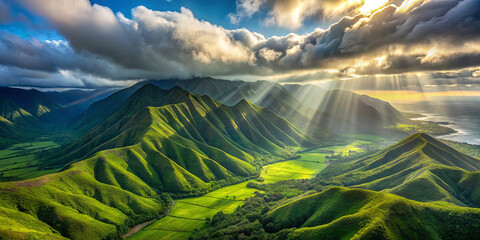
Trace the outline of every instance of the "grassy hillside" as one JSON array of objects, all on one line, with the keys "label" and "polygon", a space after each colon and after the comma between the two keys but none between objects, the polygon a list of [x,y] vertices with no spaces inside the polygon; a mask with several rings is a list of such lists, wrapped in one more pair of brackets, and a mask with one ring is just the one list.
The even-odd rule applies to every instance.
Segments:
[{"label": "grassy hillside", "polygon": [[135,92],[145,84],[136,84],[131,87],[120,90],[103,99],[98,101],[91,104],[88,109],[79,116],[73,124],[73,128],[81,132],[86,132],[90,130],[97,125],[101,123],[105,120],[115,111]]},{"label": "grassy hillside", "polygon": [[425,134],[415,134],[396,144],[376,153],[352,162],[334,162],[318,176],[317,181],[322,184],[327,184],[350,186],[380,191],[382,190],[397,194],[404,197],[424,202],[439,201],[445,201],[462,206],[480,206],[480,193],[476,187],[480,182],[480,160],[461,153],[433,138]]},{"label": "grassy hillside", "polygon": [[[132,177],[117,180],[126,184],[124,189],[119,185],[104,183],[104,176],[95,175],[102,164],[102,158],[93,158],[72,165],[64,171],[34,179],[18,182],[0,183],[0,222],[5,223],[0,225],[0,238],[10,239],[15,238],[29,238],[36,239],[42,236],[48,238],[52,235],[56,235],[59,240],[61,236],[72,239],[101,239],[117,236],[133,224],[157,216],[168,208],[155,198],[155,193],[143,185],[135,182],[139,179]],[[145,190],[132,191],[136,186],[143,186]]]},{"label": "grassy hillside", "polygon": [[[168,91],[146,84],[130,97],[125,103],[102,124],[60,152],[54,161],[61,164],[106,150],[100,154],[107,159],[116,158],[115,155],[124,156],[128,159],[138,158],[139,164],[127,168],[150,186],[160,191],[177,192],[201,191],[210,187],[207,183],[213,180],[233,181],[236,176],[248,177],[257,173],[260,164],[294,156],[294,148],[319,144],[314,138],[306,136],[286,120],[268,110],[243,101],[231,107],[222,104],[207,96],[193,95],[177,87]],[[113,154],[104,155],[108,152],[117,152]]]},{"label": "grassy hillside", "polygon": [[413,201],[392,194],[367,190],[333,187],[321,192],[307,196],[278,207],[269,213],[264,221],[267,231],[277,231],[297,227],[287,239],[467,239],[480,234],[480,209],[451,206],[441,206]]},{"label": "grassy hillside", "polygon": [[0,87],[0,150],[9,147],[15,143],[31,141],[39,137],[48,135],[56,137],[62,132],[68,131],[63,127],[68,121],[77,116],[80,112],[85,110],[86,106],[96,99],[100,99],[110,93],[110,89],[105,90],[87,91],[46,92],[42,92],[35,90],[29,90],[13,88]]},{"label": "grassy hillside", "polygon": [[294,91],[279,84],[264,81],[250,82],[221,80],[210,78],[197,78],[188,80],[153,80],[139,83],[128,89],[123,90],[102,101],[95,104],[77,121],[76,126],[82,129],[88,129],[105,119],[126,100],[127,96],[143,85],[149,83],[153,84],[163,89],[170,89],[176,85],[194,94],[207,95],[224,104],[232,106],[244,99],[256,105],[267,108],[285,118],[301,130],[317,137],[329,140],[335,137],[329,127],[337,131],[373,133],[400,133],[394,129],[383,127],[407,121],[405,117],[390,105],[380,100],[346,91],[326,91],[327,96],[322,93],[326,92],[313,88],[305,95],[303,91]]},{"label": "grassy hillside", "polygon": [[60,163],[71,162],[61,172],[25,181],[0,183],[0,205],[3,209],[0,213],[0,218],[6,223],[17,222],[16,226],[8,224],[0,226],[0,238],[51,236],[61,236],[74,239],[97,239],[115,237],[133,224],[159,216],[167,208],[159,196],[160,191],[178,194],[201,194],[225,184],[235,182],[257,174],[262,163],[294,156],[294,149],[303,146],[313,146],[319,143],[313,138],[305,135],[283,118],[268,110],[243,101],[233,106],[226,106],[206,96],[196,96],[176,87],[166,91],[151,85],[145,85],[136,92],[103,123],[59,153],[64,157],[56,159]]}]

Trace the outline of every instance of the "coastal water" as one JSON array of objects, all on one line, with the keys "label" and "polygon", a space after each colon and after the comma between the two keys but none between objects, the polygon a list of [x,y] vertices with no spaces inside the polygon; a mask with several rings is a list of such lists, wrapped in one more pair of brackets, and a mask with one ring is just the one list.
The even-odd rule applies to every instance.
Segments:
[{"label": "coastal water", "polygon": [[439,138],[461,142],[480,145],[480,99],[477,101],[434,101],[422,102],[424,101],[416,102],[393,102],[392,105],[401,111],[405,112],[418,113],[426,116],[420,120],[425,120],[439,122],[447,122],[452,123],[447,126],[454,129],[458,132],[452,134],[441,136]]}]

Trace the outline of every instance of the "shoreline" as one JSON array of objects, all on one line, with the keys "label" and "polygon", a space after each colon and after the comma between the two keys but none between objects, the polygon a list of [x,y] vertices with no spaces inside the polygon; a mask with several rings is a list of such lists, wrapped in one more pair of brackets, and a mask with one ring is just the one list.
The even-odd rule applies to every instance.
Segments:
[{"label": "shoreline", "polygon": [[[422,117],[410,118],[410,120],[420,121],[431,122],[438,124],[439,126],[446,127],[453,129],[455,132],[442,135],[434,136],[440,139],[461,143],[465,143],[473,145],[480,145],[480,141],[471,140],[467,137],[469,136],[468,131],[459,126],[457,121],[452,121],[452,119],[446,116],[435,113],[427,113],[421,112],[416,114],[422,115]],[[415,112],[407,111],[407,113],[413,113]]]}]

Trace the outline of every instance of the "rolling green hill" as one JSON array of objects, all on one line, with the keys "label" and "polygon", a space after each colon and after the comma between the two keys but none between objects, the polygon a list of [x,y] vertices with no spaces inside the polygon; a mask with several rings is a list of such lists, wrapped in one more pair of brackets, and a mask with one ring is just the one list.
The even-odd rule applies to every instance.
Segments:
[{"label": "rolling green hill", "polygon": [[393,193],[411,199],[424,202],[445,201],[461,206],[480,206],[480,192],[477,187],[480,182],[480,160],[461,153],[433,138],[425,134],[418,133],[406,138],[398,143],[376,153],[358,160],[349,162],[342,161],[334,162],[319,175],[317,179],[321,184],[329,184],[349,186]]},{"label": "rolling green hill", "polygon": [[[74,90],[62,92],[41,92],[37,90],[29,90],[14,88],[0,87],[0,116],[3,120],[0,123],[0,149],[8,147],[17,142],[31,141],[39,136],[52,135],[58,134],[62,130],[66,132],[62,127],[69,121],[77,116],[88,107],[91,102],[106,96],[113,90],[109,89],[103,90],[86,91]],[[8,120],[8,124],[4,123]]]},{"label": "rolling green hill", "polygon": [[[143,163],[130,169],[134,171],[141,166],[142,173],[134,173],[151,186],[163,191],[178,192],[188,192],[205,187],[207,182],[240,176],[247,177],[255,174],[260,163],[294,156],[293,147],[312,146],[319,144],[314,138],[305,135],[284,119],[267,109],[256,106],[246,101],[242,101],[233,106],[226,106],[207,96],[196,96],[177,87],[166,90],[147,84],[138,90],[116,111],[103,123],[61,151],[53,162],[63,164],[93,155],[103,150],[118,151],[120,156],[136,157],[143,154]],[[159,165],[159,159],[163,159],[163,165]]]},{"label": "rolling green hill", "polygon": [[276,231],[296,227],[288,239],[469,239],[480,234],[480,209],[460,207],[447,205],[441,206],[434,204],[423,203],[410,200],[388,193],[357,189],[351,189],[339,187],[332,187],[322,192],[310,195],[283,205],[271,211],[264,220],[267,231]]},{"label": "rolling green hill", "polygon": [[60,172],[25,181],[0,183],[0,223],[0,238],[43,238],[100,239],[116,237],[132,224],[159,216],[167,208],[158,194],[165,191],[177,194],[199,194],[213,189],[217,186],[238,181],[257,174],[261,164],[294,156],[294,148],[317,145],[317,140],[302,133],[286,120],[267,109],[256,106],[246,101],[242,101],[233,106],[226,106],[207,96],[194,95],[177,87],[167,91],[148,84],[135,92],[102,124],[59,153],[62,157],[56,159],[58,164],[71,162]]},{"label": "rolling green hill", "polygon": [[[0,239],[61,239],[61,236],[72,239],[103,239],[116,236],[133,224],[157,216],[165,210],[161,203],[154,198],[155,193],[151,190],[136,194],[115,185],[103,183],[102,178],[94,174],[101,163],[96,159],[90,159],[72,165],[64,171],[34,179],[18,182],[0,183]],[[123,178],[124,183],[128,185],[136,185],[126,181],[134,181],[139,178]]]},{"label": "rolling green hill", "polygon": [[[75,128],[87,131],[107,118],[115,110],[132,94],[143,85],[150,83],[163,89],[169,89],[178,86],[194,94],[207,95],[226,105],[232,106],[244,99],[256,105],[267,108],[283,117],[303,131],[320,138],[329,139],[333,137],[330,127],[337,131],[371,133],[399,133],[393,129],[383,128],[392,124],[405,122],[405,117],[391,106],[383,101],[346,91],[326,91],[328,95],[327,99],[323,94],[325,91],[312,86],[310,91],[302,90],[294,91],[292,85],[287,88],[279,84],[266,81],[248,82],[223,80],[208,78],[197,78],[186,80],[151,80],[138,83],[131,87],[120,91],[103,100],[93,104],[75,123]],[[310,104],[323,101],[323,104]],[[309,94],[303,95],[305,91]]]}]

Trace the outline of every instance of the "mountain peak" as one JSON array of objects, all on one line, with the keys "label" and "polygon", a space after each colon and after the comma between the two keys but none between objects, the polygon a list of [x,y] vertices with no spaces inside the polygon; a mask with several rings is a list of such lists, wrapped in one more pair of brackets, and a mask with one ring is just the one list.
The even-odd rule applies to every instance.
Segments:
[{"label": "mountain peak", "polygon": [[191,93],[185,90],[179,86],[177,85],[173,86],[169,91],[169,93],[184,94],[191,94]]},{"label": "mountain peak", "polygon": [[238,102],[238,103],[233,106],[235,107],[243,110],[247,109],[249,109],[253,106],[252,105],[248,100],[244,99],[243,99]]},{"label": "mountain peak", "polygon": [[413,141],[425,143],[426,142],[436,145],[440,144],[444,145],[436,139],[425,133],[421,132],[420,133],[416,133],[412,135],[411,135],[400,142],[398,143],[407,142]]},{"label": "mountain peak", "polygon": [[158,87],[151,83],[148,83],[139,88],[136,92],[140,92],[155,91],[162,90],[162,89]]}]

